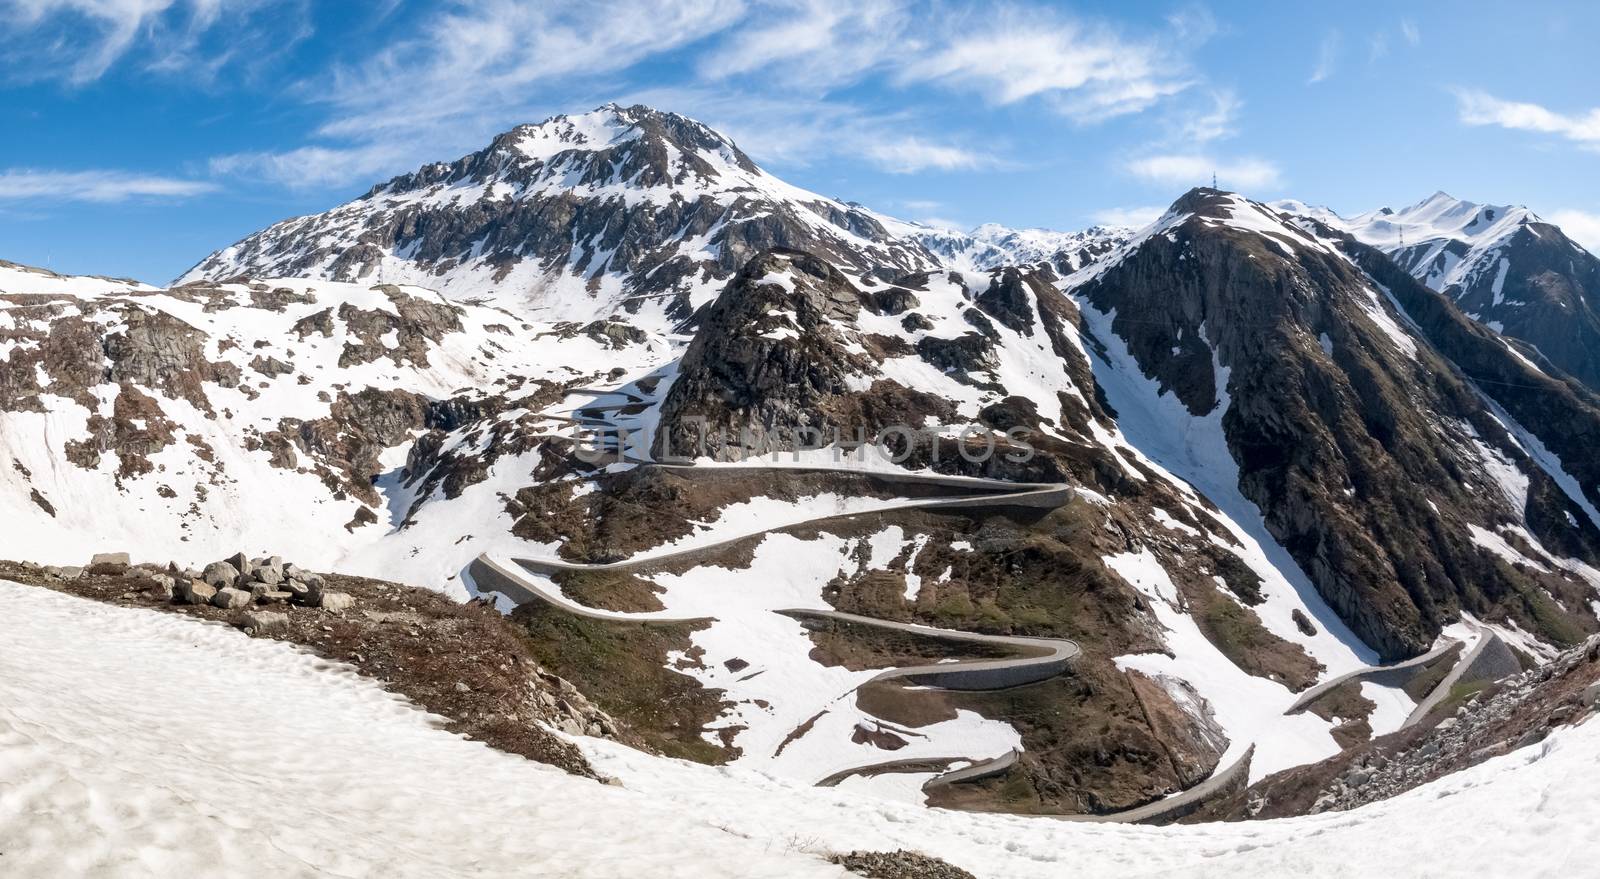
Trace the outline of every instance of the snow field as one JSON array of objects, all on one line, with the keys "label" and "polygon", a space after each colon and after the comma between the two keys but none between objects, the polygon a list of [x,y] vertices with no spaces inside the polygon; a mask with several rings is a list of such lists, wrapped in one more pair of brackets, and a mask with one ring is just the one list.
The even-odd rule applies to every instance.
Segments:
[{"label": "snow field", "polygon": [[7,876],[230,877],[350,876],[747,877],[843,876],[843,872],[777,839],[744,837],[666,799],[580,779],[442,731],[440,721],[347,670],[278,642],[253,640],[227,628],[152,611],[118,608],[31,587],[0,583],[0,788],[0,844]]}]

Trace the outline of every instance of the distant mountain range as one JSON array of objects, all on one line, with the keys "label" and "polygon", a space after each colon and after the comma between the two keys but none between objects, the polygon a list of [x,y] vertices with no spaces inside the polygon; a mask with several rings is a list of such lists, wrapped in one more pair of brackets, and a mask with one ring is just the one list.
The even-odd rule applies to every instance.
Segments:
[{"label": "distant mountain range", "polygon": [[1600,262],[1556,227],[1524,207],[1475,204],[1438,192],[1422,201],[1397,211],[1386,208],[1348,218],[1295,202],[1280,202],[1275,207],[1322,222],[1381,250],[1428,287],[1451,297],[1465,314],[1510,338],[1526,344],[1524,352],[1582,380],[1592,389],[1600,389]]}]

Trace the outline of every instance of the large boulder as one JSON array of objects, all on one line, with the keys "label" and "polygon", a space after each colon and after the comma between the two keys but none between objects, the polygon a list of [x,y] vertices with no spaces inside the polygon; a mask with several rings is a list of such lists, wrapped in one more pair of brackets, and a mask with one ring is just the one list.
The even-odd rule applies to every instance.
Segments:
[{"label": "large boulder", "polygon": [[195,605],[207,605],[217,593],[217,589],[203,580],[184,580],[179,582],[178,596],[182,601]]},{"label": "large boulder", "polygon": [[150,577],[151,585],[149,591],[153,598],[164,601],[172,601],[176,594],[176,582],[174,577],[164,574],[157,574]]},{"label": "large boulder", "polygon": [[209,602],[214,606],[227,610],[231,610],[246,607],[251,603],[252,598],[250,592],[230,587],[224,587],[216,592]]},{"label": "large boulder", "polygon": [[100,553],[93,555],[86,569],[88,573],[96,575],[120,575],[126,572],[131,563],[129,554],[125,552],[114,552],[112,553]]},{"label": "large boulder", "polygon": [[354,598],[348,594],[333,592],[322,592],[317,605],[328,612],[339,613],[351,608],[354,603]]},{"label": "large boulder", "polygon": [[254,636],[268,635],[288,630],[290,620],[288,615],[283,613],[257,610],[251,610],[242,614],[238,624],[250,634]]},{"label": "large boulder", "polygon": [[226,561],[243,577],[250,577],[254,569],[252,561],[242,552],[229,557]]},{"label": "large boulder", "polygon": [[231,587],[240,579],[240,570],[229,562],[224,561],[209,563],[200,574],[204,582],[216,588]]}]

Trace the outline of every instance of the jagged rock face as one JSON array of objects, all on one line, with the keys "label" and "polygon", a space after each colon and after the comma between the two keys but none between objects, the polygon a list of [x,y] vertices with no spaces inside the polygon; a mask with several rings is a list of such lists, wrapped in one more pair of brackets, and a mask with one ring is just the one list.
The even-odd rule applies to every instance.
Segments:
[{"label": "jagged rock face", "polygon": [[[847,438],[867,424],[920,423],[928,415],[950,415],[951,403],[903,388],[881,400],[869,401],[867,392],[877,368],[864,348],[856,319],[864,308],[876,307],[873,301],[832,265],[809,253],[771,250],[754,259],[697,320],[701,328],[680,362],[679,374],[663,404],[659,447],[669,454],[705,455],[725,461],[790,448],[796,443],[832,444],[836,430]],[[872,410],[875,403],[886,403],[889,410],[862,421],[863,410]]]},{"label": "jagged rock face", "polygon": [[[1354,631],[1388,658],[1420,653],[1462,609],[1489,616],[1507,615],[1560,641],[1595,627],[1588,605],[1594,585],[1545,564],[1507,564],[1482,545],[1510,532],[1592,564],[1600,557],[1600,531],[1523,448],[1442,353],[1401,327],[1406,321],[1362,273],[1326,242],[1278,220],[1267,208],[1216,191],[1196,190],[1174,205],[1165,226],[1074,291],[1102,312],[1115,314],[1110,326],[1145,373],[1198,416],[1226,407],[1221,421],[1244,495],[1261,509],[1268,526]],[[1501,346],[1487,356],[1507,370],[1517,356]]]},{"label": "jagged rock face", "polygon": [[[1052,456],[1037,456],[1024,465],[999,452],[975,463],[958,455],[955,436],[964,428],[984,434],[1017,429],[1043,443],[1058,442],[1058,434],[1040,434],[1041,423],[1073,433],[1087,433],[1091,420],[1110,421],[1095,399],[1090,366],[1074,339],[1077,308],[1049,283],[1049,270],[1002,269],[987,273],[916,273],[887,284],[849,278],[813,254],[773,250],[758,257],[696,318],[697,330],[662,405],[654,449],[676,455],[734,460],[796,447],[857,443],[884,435],[913,466],[1024,479],[1054,479],[1063,472]],[[1007,386],[1006,376],[1038,369],[1038,360],[1050,361],[1051,376],[1034,376],[1050,398],[1033,402]]]},{"label": "jagged rock face", "polygon": [[1440,193],[1398,211],[1386,209],[1348,218],[1296,203],[1284,203],[1285,209],[1346,233],[1387,253],[1397,264],[1427,286],[1452,298],[1463,313],[1509,338],[1528,343],[1523,352],[1585,382],[1592,391],[1600,388],[1600,261],[1570,239],[1556,226],[1543,221],[1526,207],[1474,204]]},{"label": "jagged rock face", "polygon": [[730,140],[692,119],[647,108],[608,105],[589,113],[516,128],[499,136],[485,149],[451,163],[436,163],[381,184],[361,198],[323,214],[286,220],[206,258],[181,280],[224,279],[239,275],[425,284],[458,297],[487,296],[546,308],[542,318],[586,320],[642,310],[683,320],[757,253],[770,248],[801,248],[856,272],[901,273],[936,266],[936,259],[917,241],[891,235],[879,218],[866,210],[799,190],[764,173]]}]

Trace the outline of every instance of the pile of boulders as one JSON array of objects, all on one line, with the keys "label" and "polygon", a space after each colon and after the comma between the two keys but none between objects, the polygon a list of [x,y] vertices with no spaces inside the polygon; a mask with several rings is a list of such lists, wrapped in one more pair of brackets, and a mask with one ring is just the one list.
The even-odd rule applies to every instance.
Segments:
[{"label": "pile of boulders", "polygon": [[158,599],[197,605],[208,605],[227,610],[241,610],[240,624],[253,634],[262,634],[288,627],[288,614],[261,609],[276,605],[318,608],[337,614],[352,608],[355,599],[349,594],[328,590],[325,578],[276,556],[252,558],[243,553],[205,565],[202,569],[186,568],[174,563],[162,566],[132,564],[127,553],[100,553],[84,567],[45,567],[46,575],[68,580],[84,576],[135,576],[149,584],[148,591]]}]

